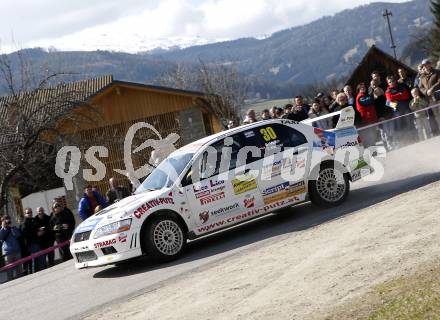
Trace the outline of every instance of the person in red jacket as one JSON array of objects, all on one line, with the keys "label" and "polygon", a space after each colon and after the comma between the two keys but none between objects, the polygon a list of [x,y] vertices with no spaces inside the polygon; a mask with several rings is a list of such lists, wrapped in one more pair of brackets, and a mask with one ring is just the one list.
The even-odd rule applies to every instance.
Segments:
[{"label": "person in red jacket", "polygon": [[[398,83],[394,76],[391,75],[386,78],[387,79],[388,87],[385,94],[387,100],[387,104],[394,109],[394,117],[401,116],[411,112],[409,107],[410,101],[410,93],[407,86],[401,83]],[[415,142],[413,138],[417,137],[417,133],[415,132],[414,119],[413,114],[408,116],[402,117],[394,121],[394,129],[397,134],[396,147],[402,146],[410,143]]]},{"label": "person in red jacket", "polygon": [[[374,97],[368,94],[367,87],[364,83],[360,83],[357,87],[357,94],[355,103],[357,111],[358,111],[361,117],[362,125],[366,125],[374,123],[378,120],[376,112],[376,108],[374,104]],[[376,144],[377,130],[376,126],[370,128],[362,130],[360,133],[364,146],[367,147],[373,146]]]},{"label": "person in red jacket", "polygon": [[356,107],[360,114],[362,120],[362,124],[369,124],[377,122],[378,118],[377,119],[376,108],[374,104],[374,97],[367,93],[367,88],[365,83],[361,83],[357,86]]}]

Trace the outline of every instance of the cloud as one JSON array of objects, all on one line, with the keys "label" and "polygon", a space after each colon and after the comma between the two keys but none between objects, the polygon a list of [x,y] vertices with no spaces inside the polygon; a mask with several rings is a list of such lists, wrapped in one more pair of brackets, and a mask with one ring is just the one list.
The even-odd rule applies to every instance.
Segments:
[{"label": "cloud", "polygon": [[[16,0],[15,2],[1,1],[0,8],[2,15],[0,21],[0,37],[3,45],[9,45],[13,34],[15,41],[23,46],[68,43],[71,48],[80,43],[84,46],[97,44],[104,35],[111,39],[119,39],[123,42],[135,34],[143,41],[147,42],[159,39],[200,37],[212,41],[252,36],[268,35],[277,31],[307,23],[326,15],[331,15],[342,10],[371,2],[367,0],[297,0],[293,1],[263,0],[157,0],[150,1],[140,0],[100,0],[96,1],[84,0],[67,1],[51,0]],[[394,0],[393,2],[403,2],[403,0]]]}]

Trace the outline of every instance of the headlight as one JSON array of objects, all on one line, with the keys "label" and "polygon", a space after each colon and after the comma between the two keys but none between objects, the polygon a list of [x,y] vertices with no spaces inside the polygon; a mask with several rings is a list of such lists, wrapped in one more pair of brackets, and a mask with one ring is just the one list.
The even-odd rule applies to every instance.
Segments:
[{"label": "headlight", "polygon": [[123,220],[112,223],[99,228],[96,231],[93,238],[96,239],[105,236],[122,232],[127,231],[130,229],[132,219],[125,219],[127,220]]}]

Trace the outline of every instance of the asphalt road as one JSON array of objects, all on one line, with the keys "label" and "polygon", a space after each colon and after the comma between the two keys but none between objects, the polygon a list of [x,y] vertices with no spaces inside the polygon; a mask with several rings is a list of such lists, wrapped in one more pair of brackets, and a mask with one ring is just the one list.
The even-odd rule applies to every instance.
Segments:
[{"label": "asphalt road", "polygon": [[121,302],[146,292],[152,291],[190,273],[211,268],[221,259],[239,254],[262,241],[275,241],[278,236],[299,232],[351,214],[355,214],[359,210],[388,199],[398,194],[415,189],[440,179],[440,138],[435,138],[388,154],[383,160],[385,173],[382,179],[373,182],[361,181],[353,184],[351,193],[347,201],[341,207],[323,210],[315,208],[309,203],[296,206],[221,233],[192,242],[183,258],[172,263],[160,265],[151,264],[145,259],[139,259],[117,267],[113,266],[82,270],[76,270],[70,261],[35,274],[0,285],[0,298],[1,304],[0,319],[78,319],[114,302]]}]

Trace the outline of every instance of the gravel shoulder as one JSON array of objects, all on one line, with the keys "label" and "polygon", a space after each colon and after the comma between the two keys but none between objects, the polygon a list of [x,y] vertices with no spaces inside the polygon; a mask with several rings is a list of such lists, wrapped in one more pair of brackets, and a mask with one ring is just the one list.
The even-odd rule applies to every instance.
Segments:
[{"label": "gravel shoulder", "polygon": [[258,243],[234,255],[226,257],[203,268],[162,283],[158,286],[125,301],[114,303],[89,315],[86,319],[226,319],[322,319],[334,308],[364,294],[370,287],[408,273],[440,256],[440,213],[438,206],[440,197],[440,182],[435,182],[334,220],[309,228],[276,236]]}]

